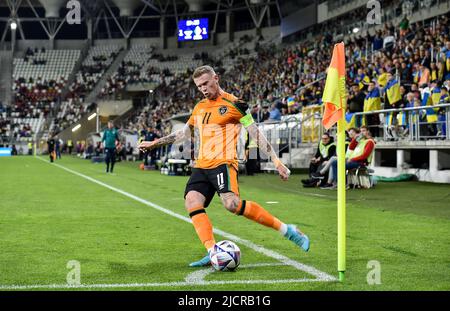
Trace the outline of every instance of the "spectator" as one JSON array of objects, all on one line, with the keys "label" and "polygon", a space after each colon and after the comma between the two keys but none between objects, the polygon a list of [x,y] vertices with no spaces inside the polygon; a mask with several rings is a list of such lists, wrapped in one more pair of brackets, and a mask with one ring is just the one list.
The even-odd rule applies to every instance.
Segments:
[{"label": "spectator", "polygon": [[[371,81],[368,87],[368,92],[365,98],[364,103],[364,112],[368,112],[372,111],[381,110],[381,101],[380,92],[378,88],[376,87],[375,82]],[[374,137],[379,137],[379,126],[380,122],[379,118],[379,114],[369,114],[365,116],[366,123],[369,129],[374,133]]]},{"label": "spectator", "polygon": [[13,156],[17,156],[18,154],[18,152],[16,148],[15,144],[13,144],[11,150],[11,155]]},{"label": "spectator", "polygon": [[261,122],[266,122],[264,121],[269,120],[270,116],[270,112],[268,110],[268,106],[263,106],[263,108],[261,114]]},{"label": "spectator", "polygon": [[69,155],[72,154],[73,144],[72,140],[70,138],[67,142],[67,146]]},{"label": "spectator", "polygon": [[[360,88],[358,84],[357,85],[356,83],[352,85],[351,91],[348,98],[348,112],[350,113],[363,112],[364,110],[364,103],[366,95],[364,93]],[[360,125],[361,123],[361,116],[359,116],[355,118],[356,126]]]},{"label": "spectator", "polygon": [[387,75],[388,82],[385,88],[385,107],[383,108],[387,109],[398,108],[398,105],[401,100],[400,87],[400,85],[393,75],[392,72],[388,72]]},{"label": "spectator", "polygon": [[92,143],[90,142],[88,145],[88,147],[86,149],[84,158],[87,159],[91,159],[93,157],[94,153],[94,147]]},{"label": "spectator", "polygon": [[315,154],[313,158],[311,159],[309,169],[309,179],[305,179],[301,181],[305,187],[311,187],[316,186],[317,180],[312,178],[315,173],[324,165],[330,160],[330,158],[336,155],[336,146],[334,142],[334,138],[328,133],[323,133]]},{"label": "spectator", "polygon": [[408,31],[409,25],[409,21],[406,15],[405,15],[401,21],[399,25],[400,32],[400,36],[402,37],[405,36]]},{"label": "spectator", "polygon": [[[337,161],[337,157],[338,156],[334,155],[327,161],[314,173],[312,175],[312,180],[316,181],[314,185],[316,186],[320,184],[325,188],[332,186],[334,178],[333,173],[336,173],[330,169],[332,166],[336,165]],[[348,136],[350,140],[345,142],[346,146],[346,152],[345,156],[346,160],[351,158],[353,151],[348,148],[349,143],[360,133],[359,129],[355,128],[350,128],[348,131]],[[326,176],[328,172],[328,177]]]},{"label": "spectator", "polygon": [[102,142],[100,141],[99,140],[96,144],[96,146],[94,150],[95,156],[97,157],[101,155],[102,154],[103,154]]},{"label": "spectator", "polygon": [[61,141],[58,136],[55,136],[55,149],[56,157],[57,159],[61,159]]},{"label": "spectator", "polygon": [[128,141],[126,148],[126,155],[132,155],[133,153],[133,147],[131,147],[131,145]]},{"label": "spectator", "polygon": [[[145,153],[144,158],[144,165],[147,166],[150,164],[150,166],[155,165],[156,160],[157,156],[157,151],[156,149],[152,149],[151,151]],[[149,126],[146,133],[145,137],[145,141],[152,141],[160,137],[156,132],[153,126]],[[149,164],[148,159],[150,156],[150,162]]]},{"label": "spectator", "polygon": [[[366,126],[362,126],[360,129],[361,133],[357,136],[353,138],[348,148],[351,152],[351,156],[346,161],[346,170],[353,169],[368,165],[371,163],[374,152],[375,146],[375,142],[372,138],[370,132]],[[333,163],[330,169],[333,177],[332,184],[327,184],[324,188],[337,189],[337,161]]]},{"label": "spectator", "polygon": [[269,117],[268,121],[281,121],[281,114],[279,109],[277,108],[275,103],[274,102],[271,106],[271,111],[270,109]]}]

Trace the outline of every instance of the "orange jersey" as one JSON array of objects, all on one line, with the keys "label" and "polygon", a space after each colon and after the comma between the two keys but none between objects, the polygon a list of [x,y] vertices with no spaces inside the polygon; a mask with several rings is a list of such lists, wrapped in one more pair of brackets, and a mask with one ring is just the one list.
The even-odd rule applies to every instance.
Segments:
[{"label": "orange jersey", "polygon": [[198,168],[210,169],[226,163],[238,169],[237,150],[237,145],[239,133],[241,128],[240,119],[246,116],[247,104],[237,99],[234,95],[228,93],[224,93],[215,100],[203,99],[196,105],[187,123],[194,128],[195,133],[198,135],[199,141],[198,155],[196,159],[195,167]]}]

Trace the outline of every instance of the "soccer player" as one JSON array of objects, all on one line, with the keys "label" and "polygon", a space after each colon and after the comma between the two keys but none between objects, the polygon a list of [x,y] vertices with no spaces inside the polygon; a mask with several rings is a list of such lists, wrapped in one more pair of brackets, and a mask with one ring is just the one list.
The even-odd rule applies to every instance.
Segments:
[{"label": "soccer player", "polygon": [[[109,173],[113,173],[114,166],[115,162],[116,152],[116,144],[119,140],[119,137],[118,132],[116,128],[114,128],[114,125],[112,121],[108,121],[108,128],[104,130],[102,141],[104,143],[104,147],[106,155],[105,161],[106,163],[106,173],[111,172]],[[111,162],[111,167],[110,165]]]},{"label": "soccer player", "polygon": [[212,225],[205,211],[217,191],[225,208],[236,215],[241,215],[256,222],[279,231],[282,235],[296,244],[305,251],[309,250],[309,238],[297,229],[295,225],[288,225],[272,215],[256,202],[240,198],[238,184],[238,163],[236,154],[237,140],[242,124],[265,154],[269,155],[282,179],[287,180],[290,173],[288,169],[279,159],[271,145],[256,125],[245,102],[226,92],[219,85],[219,78],[211,66],[200,66],[193,73],[193,81],[205,98],[196,105],[187,123],[183,128],[169,135],[150,142],[144,140],[138,147],[142,150],[149,150],[162,146],[190,139],[193,131],[197,132],[200,138],[199,151],[195,164],[185,190],[185,206],[200,240],[209,253],[200,260],[189,264],[193,267],[205,266],[210,264],[210,253],[215,243]]},{"label": "soccer player", "polygon": [[52,164],[56,158],[55,148],[56,142],[56,141],[52,133],[51,135],[47,142],[48,150],[50,161]]}]

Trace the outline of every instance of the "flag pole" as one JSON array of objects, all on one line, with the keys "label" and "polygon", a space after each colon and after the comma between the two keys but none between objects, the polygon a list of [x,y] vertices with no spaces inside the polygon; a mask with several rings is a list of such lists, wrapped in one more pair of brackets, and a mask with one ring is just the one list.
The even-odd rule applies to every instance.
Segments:
[{"label": "flag pole", "polygon": [[[345,149],[346,133],[345,128],[346,126],[345,113],[347,106],[347,92],[345,88],[345,81],[342,90],[341,88],[340,105],[342,110],[342,114],[338,121],[337,145],[338,167],[338,178],[337,193],[338,191],[337,200],[338,204],[337,209],[338,213],[337,217],[338,221],[338,264],[339,282],[345,282],[346,260],[346,164]],[[346,75],[344,66],[344,77]]]},{"label": "flag pole", "polygon": [[337,145],[338,170],[337,174],[338,180],[337,188],[338,192],[338,204],[337,212],[338,232],[337,236],[338,248],[338,265],[339,281],[343,282],[345,280],[346,260],[346,206],[345,208],[346,200],[345,196],[346,186],[345,176],[346,171],[345,166],[345,141],[346,137],[345,132],[346,123],[345,118],[347,95],[345,80],[346,75],[345,62],[345,47],[343,42],[335,44],[331,61],[327,71],[327,76],[323,93],[322,100],[325,108],[323,115],[322,123],[326,129],[331,128],[334,124],[338,123],[337,141]]},{"label": "flag pole", "polygon": [[345,117],[343,113],[343,117],[338,122],[338,129],[337,140],[338,144],[337,148],[338,160],[338,183],[337,187],[338,195],[337,202],[338,200],[338,213],[337,217],[338,221],[338,263],[339,281],[343,283],[345,279],[346,261],[346,179],[345,156]]}]

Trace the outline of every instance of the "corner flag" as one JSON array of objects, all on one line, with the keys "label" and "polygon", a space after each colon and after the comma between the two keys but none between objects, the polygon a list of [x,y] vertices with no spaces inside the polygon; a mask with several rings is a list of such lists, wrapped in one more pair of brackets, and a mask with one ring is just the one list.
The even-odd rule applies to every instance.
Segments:
[{"label": "corner flag", "polygon": [[322,100],[325,106],[323,118],[323,124],[326,129],[330,128],[343,117],[344,113],[343,108],[343,102],[345,99],[346,90],[345,89],[345,60],[344,43],[337,43],[334,47],[332,58],[330,65],[327,72],[327,76],[324,90]]},{"label": "corner flag", "polygon": [[337,139],[338,177],[338,183],[337,187],[338,193],[338,263],[339,281],[344,281],[346,266],[346,242],[345,238],[346,234],[346,201],[345,194],[346,189],[345,180],[345,141],[346,137],[345,132],[345,127],[346,123],[345,119],[346,101],[347,95],[345,81],[345,52],[344,43],[335,44],[331,62],[327,72],[327,76],[324,90],[322,100],[325,106],[322,123],[326,129],[331,128],[334,124],[338,123]]}]

